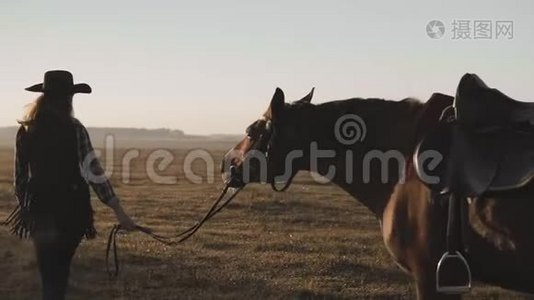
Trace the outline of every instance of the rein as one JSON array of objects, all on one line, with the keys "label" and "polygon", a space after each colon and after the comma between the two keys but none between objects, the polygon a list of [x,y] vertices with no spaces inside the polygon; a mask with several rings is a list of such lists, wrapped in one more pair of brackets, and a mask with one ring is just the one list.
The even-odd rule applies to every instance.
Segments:
[{"label": "rein", "polygon": [[[147,227],[136,226],[135,231],[140,232],[161,243],[170,246],[175,245],[185,241],[195,234],[203,225],[207,221],[217,214],[231,202],[244,187],[245,183],[240,180],[237,176],[235,167],[230,167],[231,175],[220,194],[211,207],[201,220],[187,229],[173,236],[166,236],[157,234],[151,229]],[[273,140],[276,134],[270,121],[266,121],[264,132],[254,132],[250,129],[246,130],[249,138],[257,138],[252,147],[265,153],[268,160],[268,169],[272,168],[270,156],[272,156]],[[117,236],[122,230],[119,224],[115,224],[109,233],[106,251],[106,268],[108,273],[111,278],[117,277],[119,273],[119,263],[117,241]],[[284,192],[289,188],[296,174],[293,174],[284,184],[281,189],[276,186],[275,176],[271,177],[268,182],[273,190],[277,192]],[[110,271],[110,254],[113,250],[113,261],[114,269]],[[224,202],[223,200],[230,189],[236,186],[231,194]]]},{"label": "rein", "polygon": [[296,175],[292,175],[284,184],[282,188],[279,189],[276,185],[276,183],[274,179],[274,176],[270,183],[272,190],[276,192],[284,192],[289,188],[292,183],[293,180],[295,176]]},{"label": "rein", "polygon": [[[156,234],[153,230],[147,227],[140,226],[136,226],[135,230],[142,233],[159,242],[168,246],[175,245],[185,241],[195,234],[203,225],[207,221],[218,213],[232,201],[243,188],[244,186],[234,189],[232,194],[224,201],[223,200],[230,189],[233,182],[238,179],[233,178],[226,183],[224,188],[218,198],[216,199],[211,207],[201,220],[187,229],[173,236],[168,236]],[[105,259],[107,272],[111,279],[118,276],[120,270],[117,243],[117,236],[122,230],[120,225],[116,224],[112,228],[109,234],[106,250],[106,255]],[[110,270],[110,255],[113,251],[113,270]]]}]

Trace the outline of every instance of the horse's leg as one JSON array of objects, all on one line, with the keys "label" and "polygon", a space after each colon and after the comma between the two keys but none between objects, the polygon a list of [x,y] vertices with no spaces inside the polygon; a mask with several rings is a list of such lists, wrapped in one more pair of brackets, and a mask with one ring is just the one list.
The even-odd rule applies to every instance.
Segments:
[{"label": "horse's leg", "polygon": [[445,242],[447,218],[446,210],[438,205],[431,205],[429,200],[431,196],[430,191],[416,179],[397,186],[384,211],[382,221],[382,228],[385,244],[397,263],[410,273],[415,280],[418,299],[426,300],[443,299],[462,299],[461,295],[448,295],[438,293],[436,289],[436,266],[445,248]]}]

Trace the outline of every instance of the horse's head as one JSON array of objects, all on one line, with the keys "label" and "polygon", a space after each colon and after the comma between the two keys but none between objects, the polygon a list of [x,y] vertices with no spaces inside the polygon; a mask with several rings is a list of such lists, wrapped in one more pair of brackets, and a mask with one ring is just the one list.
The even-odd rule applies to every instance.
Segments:
[{"label": "horse's head", "polygon": [[288,187],[292,179],[303,163],[293,156],[290,163],[286,163],[286,158],[290,157],[293,150],[302,149],[308,143],[307,139],[308,135],[304,124],[310,124],[304,118],[309,118],[312,111],[314,106],[310,103],[313,95],[314,90],[300,100],[290,104],[285,102],[285,97],[283,91],[277,87],[267,111],[260,118],[247,127],[245,138],[241,141],[226,154],[222,163],[223,180],[234,186],[240,186],[250,183],[256,182],[271,183],[275,189],[275,183],[282,181],[286,183],[284,189]]}]

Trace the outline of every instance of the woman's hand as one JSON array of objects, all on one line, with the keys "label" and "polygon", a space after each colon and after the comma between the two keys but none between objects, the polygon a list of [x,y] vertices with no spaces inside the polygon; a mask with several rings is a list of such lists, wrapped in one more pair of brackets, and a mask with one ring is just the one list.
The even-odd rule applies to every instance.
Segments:
[{"label": "woman's hand", "polygon": [[114,211],[117,219],[120,225],[120,228],[127,231],[133,231],[137,229],[137,225],[135,223],[128,215],[124,210],[120,204],[120,203],[117,202],[110,206]]},{"label": "woman's hand", "polygon": [[117,219],[120,225],[120,228],[125,230],[128,231],[133,231],[137,229],[137,226],[133,220],[122,210],[119,212],[115,211]]}]

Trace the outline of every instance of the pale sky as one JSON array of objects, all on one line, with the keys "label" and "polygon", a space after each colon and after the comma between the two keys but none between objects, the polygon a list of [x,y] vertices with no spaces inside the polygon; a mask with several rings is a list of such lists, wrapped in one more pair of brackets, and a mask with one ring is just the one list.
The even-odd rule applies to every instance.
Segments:
[{"label": "pale sky", "polygon": [[[22,116],[24,106],[37,96],[22,89],[40,81],[45,71],[51,69],[66,69],[72,71],[77,82],[88,82],[93,88],[93,94],[75,96],[75,115],[88,126],[166,128],[181,129],[191,134],[224,133],[242,133],[247,125],[264,111],[276,87],[282,87],[288,100],[296,100],[316,87],[315,102],[361,97],[400,99],[411,96],[425,100],[434,92],[453,94],[459,79],[466,72],[478,73],[487,83],[520,100],[534,101],[534,1],[383,1],[156,1],[43,1],[3,1],[0,5],[0,97],[2,105],[0,112],[0,126],[16,125],[16,120]],[[453,40],[453,20],[490,20],[495,36],[495,21],[513,21],[513,39]],[[426,33],[426,26],[430,20],[441,20],[445,25],[445,37],[432,40]]]}]

